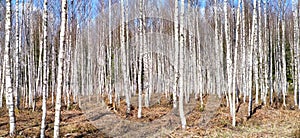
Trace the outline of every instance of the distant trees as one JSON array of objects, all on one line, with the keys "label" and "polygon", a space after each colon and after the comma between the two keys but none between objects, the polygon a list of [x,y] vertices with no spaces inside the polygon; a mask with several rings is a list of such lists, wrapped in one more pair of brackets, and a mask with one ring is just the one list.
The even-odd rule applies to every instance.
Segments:
[{"label": "distant trees", "polygon": [[[252,2],[241,0],[240,4],[233,3],[224,1],[224,18],[219,20],[218,19],[219,1],[214,1],[214,11],[215,43],[217,43],[219,34],[222,35],[222,28],[219,32],[218,25],[221,24],[221,28],[224,27],[224,31],[225,37],[220,38],[224,43],[219,46],[232,46],[225,52],[227,65],[225,66],[226,70],[228,93],[236,91],[237,97],[242,96],[239,94],[243,94],[243,101],[246,102],[246,97],[249,97],[248,101],[249,107],[248,116],[252,116],[252,100],[255,100],[255,105],[260,104],[265,104],[269,103],[273,106],[277,106],[279,102],[285,107],[287,104],[286,100],[288,88],[290,88],[289,82],[293,81],[294,93],[294,103],[297,103],[298,98],[297,96],[299,84],[297,81],[297,66],[298,58],[295,57],[297,49],[298,39],[299,27],[296,27],[298,22],[295,18],[298,10],[298,2],[293,2],[294,7],[292,12],[288,10],[286,3],[288,1],[259,1],[255,0]],[[291,20],[286,18],[287,16],[291,17],[293,13],[293,28],[294,33],[292,38],[287,30],[290,28]],[[236,48],[231,45],[240,43],[241,46],[237,48],[237,55],[235,52]],[[236,7],[235,10],[226,11],[227,7]],[[229,94],[228,96],[230,107],[233,107],[230,96]],[[241,67],[235,68],[236,63],[241,63]],[[252,90],[255,90],[255,97],[253,97]],[[289,39],[294,38],[292,43]],[[230,40],[228,42],[228,38],[235,38]],[[229,90],[231,86],[233,86],[232,90]],[[267,97],[269,97],[269,102],[267,102]],[[208,16],[212,13],[207,12]],[[231,79],[234,83],[231,85]],[[229,27],[234,29],[226,29]],[[233,67],[230,63],[234,63]],[[253,4],[252,8],[249,6]],[[232,114],[234,111],[230,110]],[[238,25],[240,21],[241,25]],[[234,100],[240,100],[238,98]]]}]

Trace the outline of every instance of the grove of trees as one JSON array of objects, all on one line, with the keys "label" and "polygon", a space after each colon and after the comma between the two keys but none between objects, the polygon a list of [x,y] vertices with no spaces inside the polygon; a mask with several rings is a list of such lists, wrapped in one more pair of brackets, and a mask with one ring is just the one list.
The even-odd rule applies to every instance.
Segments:
[{"label": "grove of trees", "polygon": [[[186,120],[184,112],[184,103],[188,103],[192,97],[198,100],[203,107],[203,96],[209,94],[215,94],[226,100],[232,119],[232,126],[236,126],[236,107],[240,102],[248,104],[248,117],[253,116],[253,104],[260,104],[264,106],[281,106],[300,110],[300,70],[299,13],[300,5],[298,0],[161,0],[100,0],[96,1],[84,0],[8,0],[0,2],[0,108],[7,108],[9,115],[9,133],[11,137],[15,134],[16,126],[15,110],[35,110],[37,102],[42,101],[42,108],[41,137],[45,137],[45,133],[47,113],[47,100],[55,107],[54,137],[60,137],[61,106],[66,105],[68,110],[73,105],[81,102],[81,97],[95,95],[100,98],[108,97],[110,105],[119,106],[122,99],[126,101],[126,111],[129,116],[131,109],[131,100],[132,96],[138,96],[138,118],[142,118],[142,107],[149,107],[152,95],[159,94],[164,96],[172,101],[173,108],[179,108],[182,129],[186,129]],[[293,101],[286,101],[292,96]]]}]

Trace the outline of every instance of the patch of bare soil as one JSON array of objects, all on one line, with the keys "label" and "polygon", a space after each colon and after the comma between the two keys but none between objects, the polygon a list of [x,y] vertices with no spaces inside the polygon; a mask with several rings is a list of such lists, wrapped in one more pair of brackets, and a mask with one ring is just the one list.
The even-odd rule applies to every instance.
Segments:
[{"label": "patch of bare soil", "polygon": [[[107,100],[97,100],[97,97],[81,97],[82,101],[80,106],[85,113],[86,117],[99,129],[103,132],[107,134],[111,137],[165,137],[169,134],[179,126],[180,126],[180,120],[179,113],[178,109],[172,109],[172,103],[162,97],[157,98],[153,95],[151,98],[157,102],[153,104],[148,108],[143,108],[143,118],[139,119],[137,117],[137,108],[137,104],[133,102],[135,98],[132,98],[131,105],[131,114],[126,114],[126,105],[123,97],[121,100],[120,106],[111,105],[107,104]],[[190,114],[195,107],[195,99],[191,97],[190,103],[185,103],[184,108],[186,115]]]}]

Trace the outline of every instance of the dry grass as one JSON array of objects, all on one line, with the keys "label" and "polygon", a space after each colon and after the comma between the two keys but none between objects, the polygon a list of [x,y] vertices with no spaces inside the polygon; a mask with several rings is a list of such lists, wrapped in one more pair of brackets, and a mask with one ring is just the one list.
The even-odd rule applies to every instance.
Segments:
[{"label": "dry grass", "polygon": [[[236,116],[237,124],[236,128],[231,126],[231,121],[230,112],[227,107],[220,107],[217,112],[214,118],[209,122],[208,126],[204,128],[199,126],[199,124],[194,124],[190,122],[196,122],[194,115],[187,118],[189,127],[185,130],[178,129],[171,134],[171,137],[217,137],[215,138],[224,137],[276,137],[293,137],[300,138],[300,114],[299,110],[293,110],[285,109],[281,108],[277,109],[270,107],[255,105],[255,111],[253,115],[250,119],[247,119],[247,103],[241,104]],[[199,116],[202,114],[198,112]]]},{"label": "dry grass", "polygon": [[[66,110],[66,106],[62,107],[61,117],[60,132],[61,137],[93,137],[97,136],[104,137],[104,135],[94,126],[90,124],[83,114],[75,104],[70,110]],[[41,106],[41,101],[38,101],[36,110],[32,112],[32,109],[15,110],[16,120],[16,126],[17,124],[16,130],[15,137],[39,137],[40,133],[41,115],[42,117]],[[47,104],[48,109],[47,113],[46,122],[47,126],[46,127],[46,137],[53,137],[54,115],[54,109],[51,105],[51,101],[48,101]],[[8,137],[9,126],[8,121],[8,114],[5,106],[4,108],[0,109],[0,137]]]},{"label": "dry grass", "polygon": [[[160,99],[156,103],[149,107],[142,107],[142,118],[139,119],[137,116],[138,111],[138,107],[137,106],[133,106],[134,104],[131,107],[131,113],[128,115],[126,115],[126,103],[125,99],[121,99],[120,103],[120,107],[119,105],[114,112],[116,114],[124,119],[136,122],[149,122],[159,118],[165,115],[172,110],[172,104],[169,99],[166,99],[165,96],[161,96]],[[109,102],[107,96],[105,99],[106,104],[109,105]],[[113,107],[110,108],[113,110]]]},{"label": "dry grass", "polygon": [[[300,138],[300,113],[298,109],[294,110],[290,110],[290,108],[275,107],[254,105],[255,112],[251,118],[247,120],[247,103],[243,103],[239,105],[238,111],[236,116],[237,120],[237,127],[231,127],[231,119],[229,110],[226,106],[222,106],[217,110],[215,115],[205,127],[199,126],[198,120],[202,117],[203,111],[198,103],[192,113],[187,116],[187,130],[182,130],[179,126],[167,137],[252,137],[293,137]],[[70,110],[66,110],[66,106],[62,106],[61,137],[105,137],[106,135],[102,133],[86,119],[82,111],[78,107],[77,105],[73,105]],[[33,112],[27,109],[16,110],[16,120],[17,124],[16,137],[38,137],[40,133],[41,113],[41,100],[37,104],[37,109]],[[137,107],[132,107],[132,113],[127,119],[138,122],[148,122],[160,118],[169,112],[172,107],[172,103],[163,96],[162,97],[159,103],[155,104],[149,108],[143,108],[143,119],[137,119],[136,115],[137,113]],[[8,115],[6,107],[0,109],[0,137],[7,137],[9,128],[8,121]],[[53,135],[54,109],[51,105],[51,101],[49,99],[48,104],[46,136],[51,138]],[[123,118],[126,118],[125,110],[126,105],[124,101],[121,101],[121,107],[119,107],[115,113]],[[225,105],[225,99],[220,105]],[[206,96],[204,99],[204,103],[206,103]]]}]

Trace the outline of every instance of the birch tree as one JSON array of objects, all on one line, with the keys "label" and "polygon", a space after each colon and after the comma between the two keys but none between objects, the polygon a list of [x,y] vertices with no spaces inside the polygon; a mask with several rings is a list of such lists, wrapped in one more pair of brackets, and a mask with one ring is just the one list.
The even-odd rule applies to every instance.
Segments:
[{"label": "birch tree", "polygon": [[[299,91],[298,96],[298,108],[300,111],[300,79],[299,81],[300,77],[300,58],[299,54],[300,56],[299,48],[300,50],[299,37],[299,33],[297,33],[296,34],[297,37],[293,39],[296,39],[297,41],[297,46],[298,46],[296,50],[298,51],[296,53],[297,57],[297,70],[298,86],[298,93]],[[297,8],[298,12],[298,16],[297,14],[298,19],[296,19],[298,22],[298,28],[294,28],[296,32],[297,31],[299,32],[299,16],[300,10],[299,12],[300,7],[299,0],[298,2],[298,10]],[[295,14],[294,16],[296,16]]]},{"label": "birch tree", "polygon": [[219,35],[218,31],[219,33],[218,22],[218,11],[217,0],[214,0],[214,15],[215,31],[215,35],[214,33],[215,37],[214,39],[215,43],[217,60],[217,65],[216,63],[217,69],[217,88],[216,90],[219,95],[221,92],[220,93],[221,89],[221,76],[220,74],[221,70],[220,72],[221,68],[220,61],[219,61],[221,56],[219,54],[220,45],[219,44],[219,37],[218,33]]},{"label": "birch tree", "polygon": [[179,1],[175,0],[174,22],[174,38],[175,36],[174,43],[175,50],[174,55],[174,73],[175,71],[174,78],[173,95],[173,108],[176,108],[177,106],[177,95],[178,79],[178,65],[179,59],[178,61],[179,50],[178,31],[179,33],[178,18],[178,13],[179,9],[178,2]]},{"label": "birch tree", "polygon": [[43,19],[43,42],[42,41],[41,45],[43,44],[43,77],[42,94],[43,99],[42,104],[42,110],[43,110],[42,114],[41,131],[41,138],[43,138],[45,137],[46,119],[47,109],[46,107],[47,99],[46,95],[47,91],[47,83],[48,85],[47,76],[47,41],[48,33],[47,35],[48,19],[48,7],[47,9],[48,1],[46,0],[44,0],[44,4]]},{"label": "birch tree", "polygon": [[296,38],[299,38],[299,33],[298,16],[298,8],[297,10],[298,4],[296,0],[292,0],[293,19],[294,23],[293,34],[294,39],[293,44],[294,58],[293,56],[294,60],[294,64],[293,68],[294,72],[294,77],[293,81],[294,89],[294,103],[296,107],[298,105],[297,98],[297,87],[299,83],[298,79],[296,78],[298,77],[297,74],[297,63],[298,65],[297,60],[297,50],[299,43],[299,39]]},{"label": "birch tree", "polygon": [[[249,53],[249,57],[248,62],[249,60],[248,80],[248,85],[249,83],[248,90],[249,97],[248,112],[248,117],[251,117],[252,113],[252,66],[256,71],[255,67],[256,68],[257,57],[255,56],[258,54],[255,54],[256,52],[256,47],[254,50],[254,46],[257,46],[257,16],[256,5],[257,1],[255,0],[254,0],[253,5],[253,18],[251,36],[251,40]],[[252,65],[252,61],[255,61],[254,66]],[[254,53],[254,58],[252,57],[253,51]],[[255,81],[256,86],[257,86],[257,82]],[[255,79],[257,79],[256,76]],[[255,70],[254,72],[256,72]]]},{"label": "birch tree", "polygon": [[[263,33],[261,32],[263,32],[262,23],[262,15],[261,0],[256,1],[258,2],[258,29],[259,27],[258,32],[258,49],[259,59],[256,59],[260,61],[258,62],[259,68],[259,77],[258,75],[259,81],[261,83],[257,83],[260,84],[260,88],[261,92],[260,90],[261,95],[263,94],[263,79],[262,75],[263,71],[263,66],[262,62],[263,58],[263,47],[264,47],[262,43],[263,43],[263,36],[262,38]],[[256,93],[255,103],[258,104],[259,100],[259,93],[257,90]],[[259,90],[259,85],[257,89]],[[261,98],[264,97],[262,96],[261,96]]]},{"label": "birch tree", "polygon": [[258,32],[260,28],[258,28],[259,26],[257,17],[260,16],[258,12],[257,11],[257,0],[254,0],[253,9],[253,18],[255,18],[255,22],[254,19],[252,24],[256,25],[255,26],[251,31],[255,34],[252,39],[253,39],[253,56],[254,56],[252,60],[253,60],[253,71],[255,87],[255,94],[258,96],[255,99],[255,103],[258,104],[259,84],[259,63],[258,59],[259,55],[259,50],[261,45],[258,44],[260,44],[259,41],[260,38],[257,37],[259,37],[259,33]]},{"label": "birch tree", "polygon": [[139,25],[139,46],[140,44],[139,48],[141,49],[139,49],[138,70],[138,107],[139,105],[138,110],[138,118],[141,118],[142,116],[142,61],[143,45],[143,30],[142,32],[143,28],[143,12],[144,0],[139,0],[139,10],[140,14]]},{"label": "birch tree", "polygon": [[127,108],[126,113],[129,114],[130,112],[130,102],[129,93],[128,84],[129,75],[127,71],[126,60],[127,60],[126,53],[125,36],[125,21],[124,4],[124,0],[121,0],[121,26],[120,33],[121,55],[122,56],[121,65],[123,77],[123,82],[124,88],[123,88],[125,93]]},{"label": "birch tree", "polygon": [[33,4],[32,0],[30,2],[29,10],[31,14],[28,15],[28,17],[30,20],[30,45],[28,59],[28,65],[29,79],[28,77],[29,83],[29,90],[30,96],[29,101],[30,99],[30,103],[32,106],[32,110],[35,111],[36,103],[36,88],[34,88],[34,82],[36,82],[32,79],[34,79],[34,57],[36,57],[32,55],[34,55],[34,23],[34,19],[32,15],[33,15]]},{"label": "birch tree", "polygon": [[237,16],[236,21],[236,29],[235,38],[236,36],[235,40],[234,55],[234,62],[233,79],[233,93],[232,102],[233,100],[232,105],[232,126],[235,127],[236,125],[236,119],[235,115],[236,111],[235,104],[236,104],[235,99],[236,101],[236,96],[237,90],[236,92],[237,75],[237,67],[238,51],[239,38],[240,32],[239,30],[240,26],[240,12],[241,6],[240,8],[241,2],[241,0],[238,0]]},{"label": "birch tree", "polygon": [[[293,8],[293,12],[294,28],[294,38],[293,47],[295,52],[294,53],[294,63],[295,61],[294,67],[294,71],[295,73],[294,78],[295,78],[293,83],[294,83],[295,90],[294,91],[294,102],[295,106],[299,106],[299,110],[300,108],[300,85],[299,87],[300,82],[299,81],[300,76],[299,72],[300,74],[299,66],[300,68],[299,47],[299,10],[298,8],[299,4],[299,0],[297,3],[297,0],[293,0],[292,3]],[[296,96],[299,91],[299,97]],[[297,99],[297,97],[298,98],[298,102]],[[299,104],[298,103],[299,101]]]},{"label": "birch tree", "polygon": [[67,12],[67,0],[62,0],[61,3],[61,10],[62,10],[61,14],[60,37],[60,41],[58,57],[58,70],[57,81],[56,96],[55,113],[54,132],[54,138],[58,138],[59,136],[59,129],[61,110],[61,97],[63,82],[62,84],[63,73],[63,69],[64,53],[65,35],[66,28]]},{"label": "birch tree", "polygon": [[264,77],[265,81],[264,84],[265,86],[264,91],[263,104],[266,104],[267,102],[267,97],[269,85],[268,84],[268,78],[269,80],[268,75],[269,77],[268,72],[269,71],[271,70],[268,65],[268,60],[271,60],[267,58],[269,57],[268,56],[269,52],[270,51],[268,47],[269,45],[268,41],[269,42],[268,38],[269,38],[268,20],[267,11],[267,7],[268,5],[267,0],[264,0],[264,64],[263,62],[264,66]]},{"label": "birch tree", "polygon": [[112,76],[113,78],[112,74],[113,76],[112,71],[112,57],[111,59],[112,55],[112,33],[111,26],[112,20],[111,22],[112,18],[111,4],[111,0],[108,0],[109,12],[109,33],[108,31],[109,35],[109,39],[108,42],[109,40],[108,51],[108,62],[109,78],[108,82],[109,84],[108,83],[109,91],[109,101],[111,105],[112,102]]},{"label": "birch tree", "polygon": [[247,73],[247,55],[246,38],[246,27],[245,6],[245,0],[241,0],[242,4],[242,18],[241,16],[242,20],[242,57],[243,55],[242,60],[242,66],[243,72],[242,70],[243,86],[243,100],[244,104],[246,102],[247,90],[247,76],[248,78]]},{"label": "birch tree", "polygon": [[19,29],[20,28],[19,25],[19,0],[16,0],[15,7],[16,7],[15,16],[16,14],[15,29],[16,27],[15,31],[16,41],[15,45],[16,43],[15,50],[15,80],[14,78],[15,82],[14,81],[15,85],[14,92],[15,102],[15,106],[18,110],[19,108],[20,101],[20,97],[19,93],[20,95],[19,87],[20,81],[19,83],[20,78],[19,61],[19,53],[20,41],[21,43],[19,35],[20,34]]},{"label": "birch tree", "polygon": [[225,28],[225,32],[226,52],[227,74],[227,93],[229,100],[229,101],[231,116],[233,112],[232,109],[233,102],[231,97],[232,91],[232,65],[231,52],[231,48],[230,31],[230,27],[228,19],[228,8],[227,10],[228,5],[228,1],[226,0],[224,0],[224,4]]},{"label": "birch tree", "polygon": [[6,0],[6,10],[5,29],[5,45],[4,54],[5,78],[5,82],[6,100],[6,104],[8,109],[9,117],[9,135],[12,136],[14,135],[16,126],[15,121],[15,116],[14,107],[15,109],[14,103],[12,87],[11,78],[11,69],[10,56],[9,58],[10,53],[10,49],[11,45],[10,41],[11,29],[11,0]]},{"label": "birch tree", "polygon": [[[1,86],[0,91],[0,110],[3,106],[3,99],[4,87],[3,89],[4,85],[4,70],[5,70],[3,65],[0,67],[1,68],[0,73],[0,80],[1,84],[0,88]],[[2,63],[3,64],[3,60]],[[1,56],[2,58],[2,55]]]},{"label": "birch tree", "polygon": [[[283,106],[286,106],[286,99],[285,99],[287,91],[287,81],[286,74],[287,76],[286,61],[286,54],[285,52],[286,48],[285,29],[286,28],[285,21],[285,8],[286,0],[283,1],[282,10],[282,45],[281,49],[282,55],[281,54],[282,62],[282,90],[283,102]],[[281,0],[280,0],[280,2],[281,4]]]},{"label": "birch tree", "polygon": [[184,14],[185,10],[184,6],[185,6],[184,0],[181,0],[180,6],[180,35],[179,52],[179,75],[180,75],[178,80],[179,86],[179,110],[181,122],[182,128],[185,129],[186,127],[186,118],[185,118],[183,102],[184,98],[184,63],[184,49],[185,45],[184,44],[185,36],[184,27],[183,29],[184,21]]}]

